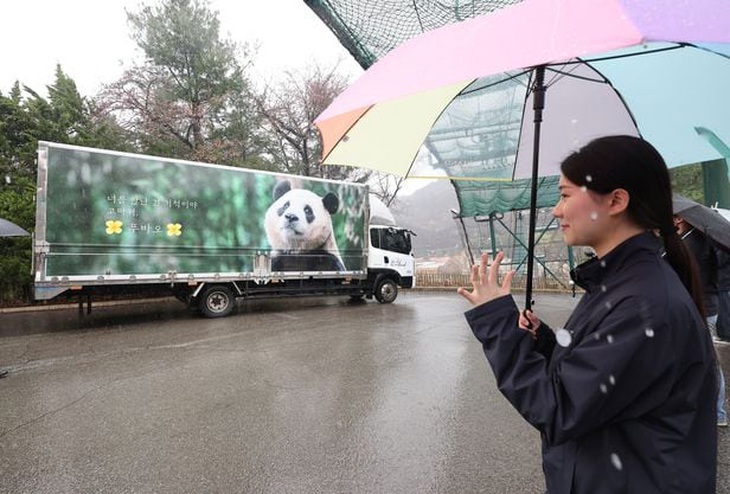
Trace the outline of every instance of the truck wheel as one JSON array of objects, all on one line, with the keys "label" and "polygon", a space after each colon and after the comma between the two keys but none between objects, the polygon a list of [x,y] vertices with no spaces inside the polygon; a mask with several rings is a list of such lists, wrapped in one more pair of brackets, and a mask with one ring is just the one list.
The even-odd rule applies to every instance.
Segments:
[{"label": "truck wheel", "polygon": [[377,283],[375,292],[375,296],[378,302],[385,304],[394,302],[396,300],[398,293],[398,286],[392,279],[386,278]]},{"label": "truck wheel", "polygon": [[205,289],[200,296],[199,303],[199,308],[201,312],[205,317],[213,318],[229,316],[235,307],[235,298],[232,292],[228,287],[221,285],[214,285]]}]

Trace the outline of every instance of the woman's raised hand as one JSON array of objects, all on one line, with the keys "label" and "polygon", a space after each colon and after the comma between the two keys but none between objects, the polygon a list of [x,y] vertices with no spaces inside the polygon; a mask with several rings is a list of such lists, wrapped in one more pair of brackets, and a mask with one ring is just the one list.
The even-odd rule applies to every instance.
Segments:
[{"label": "woman's raised hand", "polygon": [[470,279],[472,286],[471,290],[462,287],[458,288],[457,293],[465,298],[475,306],[482,304],[511,293],[511,284],[515,271],[512,270],[505,274],[501,284],[499,282],[499,269],[504,256],[504,252],[499,252],[496,257],[488,267],[488,254],[481,254],[481,264],[472,266]]}]

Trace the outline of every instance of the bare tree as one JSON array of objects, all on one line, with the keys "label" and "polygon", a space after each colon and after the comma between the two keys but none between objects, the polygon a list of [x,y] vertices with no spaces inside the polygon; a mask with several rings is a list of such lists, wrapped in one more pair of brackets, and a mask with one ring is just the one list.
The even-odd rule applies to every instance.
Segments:
[{"label": "bare tree", "polygon": [[390,207],[396,199],[398,193],[400,192],[404,185],[405,177],[402,177],[378,172],[374,172],[371,176],[369,182],[370,192],[380,199],[386,206]]},{"label": "bare tree", "polygon": [[314,63],[305,71],[286,71],[283,81],[275,87],[267,87],[258,99],[259,106],[277,145],[270,151],[284,172],[301,175],[360,182],[366,182],[372,172],[354,167],[322,166],[321,161],[322,146],[318,130],[313,121],[347,86],[347,79],[334,67],[328,70]]}]

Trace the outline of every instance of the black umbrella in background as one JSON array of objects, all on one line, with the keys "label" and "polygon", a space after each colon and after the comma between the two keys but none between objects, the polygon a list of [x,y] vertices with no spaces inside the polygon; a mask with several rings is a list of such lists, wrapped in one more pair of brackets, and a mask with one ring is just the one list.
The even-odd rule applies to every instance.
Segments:
[{"label": "black umbrella in background", "polygon": [[30,234],[25,230],[19,226],[7,220],[0,218],[0,237],[23,236],[29,236]]},{"label": "black umbrella in background", "polygon": [[730,222],[726,219],[717,211],[685,197],[675,194],[673,197],[673,210],[675,214],[700,231],[714,242],[726,249],[730,250]]}]

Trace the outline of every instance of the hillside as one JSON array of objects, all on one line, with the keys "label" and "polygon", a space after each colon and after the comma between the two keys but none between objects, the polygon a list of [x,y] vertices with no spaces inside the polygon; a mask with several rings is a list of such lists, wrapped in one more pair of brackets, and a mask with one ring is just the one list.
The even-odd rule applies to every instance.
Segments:
[{"label": "hillside", "polygon": [[399,226],[405,227],[418,234],[414,241],[414,249],[416,256],[420,258],[432,256],[446,256],[463,253],[464,249],[462,243],[459,230],[459,224],[454,220],[450,209],[458,211],[459,207],[457,198],[453,187],[448,180],[437,180],[407,196],[398,197],[395,203],[391,205],[392,212]]}]

